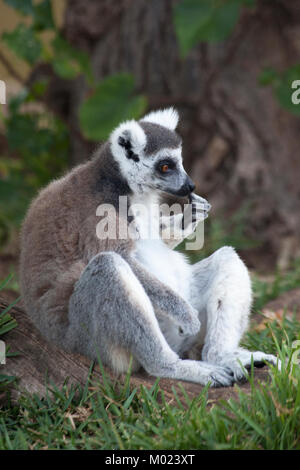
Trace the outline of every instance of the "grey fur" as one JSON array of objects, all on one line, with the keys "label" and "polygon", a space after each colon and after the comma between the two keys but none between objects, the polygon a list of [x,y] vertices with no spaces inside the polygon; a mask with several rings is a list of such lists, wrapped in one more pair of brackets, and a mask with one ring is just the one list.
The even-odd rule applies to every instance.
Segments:
[{"label": "grey fur", "polygon": [[[140,125],[146,134],[146,156],[143,149],[138,159],[127,158],[128,152],[123,154],[123,141],[118,155],[113,155],[111,142],[98,149],[92,160],[74,169],[61,179],[53,182],[43,190],[30,207],[22,229],[20,277],[22,293],[26,311],[45,337],[64,348],[96,359],[99,353],[102,361],[117,372],[126,372],[132,354],[134,370],[142,366],[151,374],[218,386],[228,386],[245,375],[238,361],[248,367],[252,356],[257,364],[266,361],[276,363],[276,357],[259,352],[252,353],[239,348],[239,341],[246,328],[251,304],[251,287],[247,269],[231,247],[225,247],[192,267],[177,253],[170,250],[176,243],[163,237],[165,244],[160,241],[141,251],[140,241],[127,239],[103,240],[97,238],[95,229],[98,221],[95,210],[100,203],[110,203],[118,210],[118,197],[126,195],[131,199],[146,201],[154,195],[161,196],[161,179],[153,177],[157,151],[165,149],[178,149],[180,140],[176,133],[160,125],[140,121]],[[190,234],[202,215],[211,208],[201,197],[194,195],[191,199],[194,209],[187,230]],[[181,359],[184,354],[194,355],[193,346],[203,346],[203,361]],[[181,268],[186,272],[183,282],[188,289],[179,283],[174,289],[163,278],[164,270],[175,281],[182,278]],[[186,178],[184,168],[179,165],[178,192]],[[182,227],[182,213],[165,223]],[[156,255],[161,263],[157,272],[151,264]],[[118,220],[119,225],[127,226],[132,219]],[[145,162],[146,171],[135,184]],[[135,153],[139,142],[131,142]],[[134,187],[142,190],[136,194]],[[119,152],[118,143],[114,150]]]},{"label": "grey fur", "polygon": [[[224,368],[203,362],[187,360],[183,361],[178,356],[169,346],[160,330],[154,310],[150,311],[132,302],[118,273],[118,267],[122,266],[130,272],[130,267],[122,257],[115,253],[107,252],[98,255],[92,259],[80,278],[70,299],[69,312],[69,327],[67,331],[64,346],[70,350],[87,354],[94,359],[99,354],[103,362],[112,368],[116,369],[115,349],[122,354],[123,361],[127,354],[129,366],[129,352],[133,354],[135,359],[134,366],[135,370],[141,364],[149,374],[207,383],[209,381],[214,385],[230,385],[233,381],[231,374]],[[192,317],[195,327],[191,328],[191,319],[187,317],[183,323],[184,327],[189,329],[188,334],[195,334],[198,328],[197,321]],[[172,309],[167,294],[163,303]],[[155,287],[151,294],[155,294]],[[139,280],[135,278],[137,285]],[[174,298],[174,293],[170,300]]]},{"label": "grey fur", "polygon": [[147,144],[145,150],[145,155],[153,155],[158,151],[164,148],[178,148],[182,144],[182,140],[177,133],[172,131],[167,128],[157,124],[147,122],[143,122],[142,119],[139,123],[146,135],[147,139]]}]

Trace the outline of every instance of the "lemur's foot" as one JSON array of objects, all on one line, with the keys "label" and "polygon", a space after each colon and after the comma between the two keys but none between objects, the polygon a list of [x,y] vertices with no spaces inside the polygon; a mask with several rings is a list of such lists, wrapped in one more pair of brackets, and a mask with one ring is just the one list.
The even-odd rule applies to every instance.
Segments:
[{"label": "lemur's foot", "polygon": [[239,348],[238,350],[233,352],[224,354],[222,357],[217,360],[217,364],[228,368],[232,371],[235,381],[241,382],[246,380],[248,376],[248,372],[247,371],[251,369],[252,357],[253,359],[253,366],[259,368],[264,367],[267,363],[277,366],[280,371],[281,367],[281,362],[276,356],[259,351],[254,352]]},{"label": "lemur's foot", "polygon": [[236,380],[232,371],[230,368],[216,365],[211,365],[207,364],[207,376],[205,380],[204,384],[206,384],[210,382],[210,387],[216,387],[214,388],[233,386],[236,381]]},{"label": "lemur's foot", "polygon": [[206,385],[209,383],[211,387],[223,387],[232,386],[235,381],[233,373],[229,368],[218,365],[208,363],[204,361],[183,360],[179,360],[175,367],[176,367],[171,376],[184,380],[191,381],[202,385]]}]

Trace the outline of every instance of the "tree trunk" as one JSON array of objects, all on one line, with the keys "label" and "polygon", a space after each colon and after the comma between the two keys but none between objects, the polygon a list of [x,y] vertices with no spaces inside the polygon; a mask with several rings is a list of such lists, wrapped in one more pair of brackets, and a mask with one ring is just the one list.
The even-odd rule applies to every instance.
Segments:
[{"label": "tree trunk", "polygon": [[[150,109],[172,105],[179,109],[181,116],[179,131],[183,137],[185,165],[196,183],[198,192],[208,198],[213,206],[212,216],[218,211],[226,217],[250,203],[247,215],[247,236],[260,243],[260,248],[252,250],[252,266],[258,267],[261,259],[270,266],[279,261],[283,266],[300,248],[300,220],[296,209],[299,203],[299,146],[300,120],[279,106],[270,88],[258,85],[258,76],[267,65],[280,71],[295,63],[300,54],[300,43],[297,35],[300,25],[300,2],[287,0],[261,0],[256,8],[244,10],[237,26],[228,40],[217,44],[200,44],[191,51],[186,59],[181,61],[172,18],[173,0],[121,0],[117,2],[88,0],[68,0],[65,16],[64,33],[71,43],[88,51],[91,56],[94,71],[98,79],[124,70],[135,75],[137,91],[147,94]],[[83,140],[80,136],[77,118],[78,107],[88,91],[80,78],[70,90],[70,104],[68,118],[72,126],[73,162],[77,163],[87,157],[94,145]]]}]

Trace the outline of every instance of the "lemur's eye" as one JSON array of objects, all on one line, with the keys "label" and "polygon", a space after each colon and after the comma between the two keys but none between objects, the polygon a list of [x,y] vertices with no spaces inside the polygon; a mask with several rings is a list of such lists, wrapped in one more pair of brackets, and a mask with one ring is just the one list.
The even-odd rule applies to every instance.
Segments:
[{"label": "lemur's eye", "polygon": [[164,173],[165,174],[169,172],[174,169],[175,169],[176,166],[174,162],[170,159],[166,160],[160,161],[157,167],[160,173]]}]

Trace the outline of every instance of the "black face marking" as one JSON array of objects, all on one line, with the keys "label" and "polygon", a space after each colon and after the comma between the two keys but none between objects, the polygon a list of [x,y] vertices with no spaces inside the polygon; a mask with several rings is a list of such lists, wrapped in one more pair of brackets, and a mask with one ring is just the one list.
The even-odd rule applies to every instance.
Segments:
[{"label": "black face marking", "polygon": [[[156,169],[159,173],[164,175],[165,176],[169,175],[172,171],[176,169],[176,163],[170,158],[165,158],[156,163]],[[163,167],[166,166],[168,167],[167,171],[162,171],[162,167]]]},{"label": "black face marking", "polygon": [[129,139],[123,138],[125,137],[120,136],[118,140],[118,144],[125,149],[126,153],[126,158],[131,159],[136,162],[139,162],[140,160],[137,154],[135,154],[132,150],[132,145]]}]

